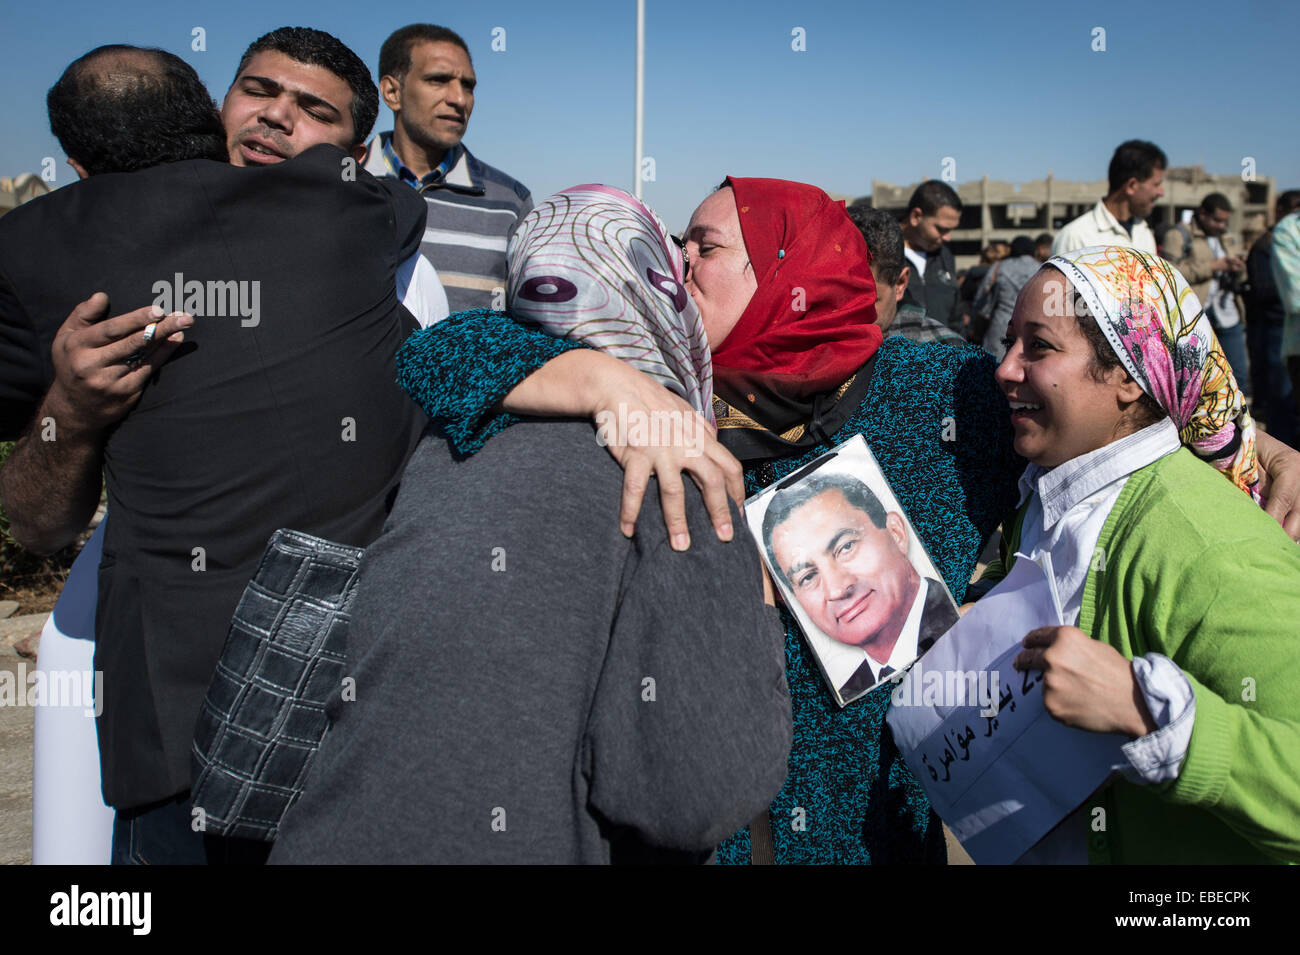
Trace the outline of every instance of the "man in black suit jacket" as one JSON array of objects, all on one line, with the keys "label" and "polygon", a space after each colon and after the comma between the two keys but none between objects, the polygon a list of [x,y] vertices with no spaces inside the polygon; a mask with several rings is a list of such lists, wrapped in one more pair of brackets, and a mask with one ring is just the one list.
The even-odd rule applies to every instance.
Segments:
[{"label": "man in black suit jacket", "polygon": [[838,691],[846,699],[870,687],[912,661],[957,620],[957,611],[938,580],[922,579],[908,558],[909,538],[906,521],[900,513],[887,511],[869,487],[852,475],[814,473],[789,488],[776,491],[765,513],[762,532],[769,558],[812,623],[829,638],[863,650],[867,657]]},{"label": "man in black suit jacket", "polygon": [[956,279],[955,259],[946,239],[959,224],[963,204],[955,191],[945,183],[937,180],[929,180],[917,187],[910,198],[902,225],[906,257],[912,269],[904,296],[899,304],[915,306],[925,311],[927,317],[940,321],[958,333],[963,333],[960,292]]},{"label": "man in black suit jacket", "polygon": [[[911,659],[924,654],[932,647],[933,643],[957,622],[959,615],[939,580],[926,578],[924,582],[926,589],[921,612],[915,628],[905,627],[896,646],[896,657]],[[839,689],[840,696],[847,700],[893,675],[895,668],[880,664],[869,656]]]},{"label": "man in black suit jacket", "polygon": [[[46,503],[62,515],[33,539],[44,550],[83,527],[97,498],[100,461],[106,475],[111,514],[100,572],[96,669],[104,671],[100,743],[105,797],[130,823],[163,821],[171,851],[151,861],[203,861],[201,840],[189,828],[190,747],[197,713],[240,595],[271,532],[285,525],[358,546],[377,537],[422,419],[394,382],[395,350],[415,323],[395,299],[395,269],[419,249],[426,207],[408,188],[347,171],[346,154],[323,144],[268,169],[246,169],[207,160],[174,162],[127,175],[98,174],[22,207],[0,222],[0,427],[11,436],[17,423],[32,422],[0,478],[14,528],[41,526]],[[159,120],[150,134],[173,140],[183,154],[211,156],[211,136],[172,114],[178,88],[202,87],[193,71],[170,63],[133,84],[120,48],[68,69],[78,90],[131,99],[127,114],[147,103]],[[149,313],[150,301],[190,310],[195,320],[179,343],[180,318]],[[102,291],[120,318],[88,322],[88,297]],[[52,349],[46,350],[62,317],[81,302]],[[363,138],[348,120],[341,145]],[[88,111],[75,126],[94,127],[97,114]]]}]

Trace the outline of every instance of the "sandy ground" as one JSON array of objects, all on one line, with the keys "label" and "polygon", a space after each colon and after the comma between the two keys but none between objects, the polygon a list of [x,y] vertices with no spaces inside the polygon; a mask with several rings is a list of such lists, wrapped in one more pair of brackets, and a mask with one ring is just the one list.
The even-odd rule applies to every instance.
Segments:
[{"label": "sandy ground", "polygon": [[[33,708],[22,706],[0,706],[0,864],[29,864],[31,860],[32,810],[32,759]],[[34,668],[35,662],[19,658],[12,644],[44,626],[47,613],[10,618],[0,622],[0,669],[12,674],[16,686],[19,682],[19,664],[25,664],[27,674]]]}]

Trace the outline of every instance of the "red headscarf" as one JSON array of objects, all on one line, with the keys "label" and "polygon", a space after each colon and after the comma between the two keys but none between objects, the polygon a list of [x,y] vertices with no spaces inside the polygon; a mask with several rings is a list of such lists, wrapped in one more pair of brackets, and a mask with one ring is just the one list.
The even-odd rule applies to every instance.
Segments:
[{"label": "red headscarf", "polygon": [[[772,179],[727,177],[727,183],[733,188],[744,242],[757,283],[755,295],[726,339],[712,354],[717,391],[734,406],[751,414],[772,402],[787,411],[815,395],[835,389],[858,370],[878,349],[883,337],[875,313],[876,291],[864,238],[846,214],[843,202],[833,201],[822,189],[806,184]],[[784,422],[765,421],[770,427]]]}]

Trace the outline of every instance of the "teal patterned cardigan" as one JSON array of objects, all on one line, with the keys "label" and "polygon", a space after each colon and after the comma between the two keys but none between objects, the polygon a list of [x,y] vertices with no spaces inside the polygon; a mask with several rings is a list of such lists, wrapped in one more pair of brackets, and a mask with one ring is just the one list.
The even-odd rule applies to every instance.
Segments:
[{"label": "teal patterned cardigan", "polygon": [[[1017,481],[1025,463],[1014,454],[1008,404],[993,379],[994,360],[978,347],[923,344],[892,336],[880,348],[866,395],[827,444],[764,462],[745,462],[746,491],[751,495],[858,433],[865,437],[954,598],[961,602],[983,544],[1016,503]],[[888,687],[880,688],[842,709],[835,703],[793,618],[782,607],[795,732],[787,781],[769,810],[777,863],[819,864],[944,863],[946,851],[940,822],[891,739],[884,721],[889,702]],[[579,345],[518,324],[506,314],[476,308],[412,334],[398,355],[399,382],[442,430],[457,453],[469,456],[516,418],[494,407],[518,382],[552,358]],[[749,830],[743,830],[719,847],[719,862],[744,864],[750,860]]]}]

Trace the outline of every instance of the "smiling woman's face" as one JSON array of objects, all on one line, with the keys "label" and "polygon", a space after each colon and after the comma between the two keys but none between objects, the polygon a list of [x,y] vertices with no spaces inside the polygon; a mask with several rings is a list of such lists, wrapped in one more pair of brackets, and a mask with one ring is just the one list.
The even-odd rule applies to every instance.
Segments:
[{"label": "smiling woman's face", "polygon": [[[1079,326],[1074,289],[1062,273],[1052,268],[1043,268],[1027,283],[1017,300],[1004,342],[1007,352],[995,376],[1011,404],[1015,451],[1042,467],[1053,467],[1109,444],[1129,432],[1125,408],[1141,396],[1141,388],[1119,368],[1113,369],[1100,381],[1094,376],[1092,347]],[[1085,313],[1084,321],[1095,320]]]},{"label": "smiling woman's face", "polygon": [[695,211],[685,234],[686,250],[689,256],[689,269],[686,286],[699,308],[710,348],[716,351],[736,325],[757,289],[757,282],[744,245],[733,189],[726,187],[711,194]]}]

